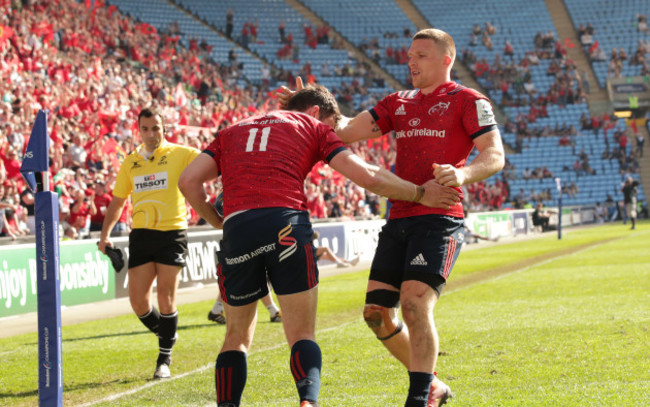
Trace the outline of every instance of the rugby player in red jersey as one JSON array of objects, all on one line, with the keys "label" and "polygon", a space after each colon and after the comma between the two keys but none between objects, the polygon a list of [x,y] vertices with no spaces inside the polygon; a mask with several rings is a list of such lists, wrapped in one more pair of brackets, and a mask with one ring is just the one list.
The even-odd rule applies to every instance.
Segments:
[{"label": "rugby player in red jersey", "polygon": [[[204,152],[186,168],[179,180],[179,187],[198,214],[213,226],[224,230],[218,257],[218,270],[220,289],[226,308],[226,336],[216,363],[215,380],[218,406],[239,406],[247,375],[246,353],[252,341],[256,317],[256,301],[267,294],[267,273],[283,312],[282,322],[291,352],[290,365],[302,406],[316,406],[320,385],[321,351],[315,340],[315,322],[317,299],[318,269],[304,187],[304,180],[314,164],[322,160],[360,186],[395,200],[414,201],[427,206],[442,208],[454,207],[459,201],[459,192],[430,179],[417,184],[402,179],[384,169],[365,162],[346,148],[333,130],[340,115],[334,97],[322,86],[312,86],[295,93],[288,102],[288,111],[275,111],[263,116],[254,116],[222,130]],[[210,204],[203,188],[203,182],[216,178],[222,176],[224,202],[223,221]]]},{"label": "rugby player in red jersey", "polygon": [[[454,41],[450,35],[438,29],[425,29],[415,34],[408,52],[408,64],[415,90],[394,93],[381,100],[375,107],[339,124],[338,135],[347,143],[380,136],[394,129],[396,137],[396,175],[418,184],[428,179],[432,169],[436,180],[442,185],[452,187],[461,192],[460,186],[486,179],[501,170],[504,164],[504,150],[489,100],[478,92],[451,81],[451,71],[456,53]],[[461,201],[450,208],[427,208],[415,202],[394,201],[388,222],[381,232],[368,283],[364,319],[386,347],[409,371],[410,383],[409,392],[405,406],[440,406],[451,396],[450,388],[434,376],[438,352],[438,337],[433,318],[433,310],[459,253],[463,240],[463,213]],[[475,146],[479,153],[470,164],[465,165],[470,153]],[[397,309],[401,302],[406,329],[398,318]]]},{"label": "rugby player in red jersey", "polygon": [[[346,143],[382,136],[391,130],[395,131],[397,155],[395,165],[395,173],[402,178],[418,184],[430,178],[432,170],[439,184],[461,190],[461,186],[486,179],[501,170],[504,164],[504,150],[489,100],[478,92],[451,81],[451,70],[456,54],[455,43],[450,35],[438,29],[424,29],[414,35],[408,54],[408,64],[415,90],[397,92],[387,96],[373,108],[351,119],[343,117],[338,123],[337,134]],[[409,371],[410,385],[405,406],[434,407],[444,404],[451,395],[449,387],[436,377],[434,373],[438,354],[438,337],[433,318],[433,310],[459,253],[463,240],[463,211],[461,201],[449,208],[426,207],[414,202],[394,200],[387,223],[381,231],[368,282],[364,319],[382,343]],[[475,146],[479,153],[470,164],[465,165],[470,153]],[[396,314],[401,302],[405,327]],[[281,98],[288,98],[292,92],[285,88]],[[303,85],[300,79],[298,89]]]}]

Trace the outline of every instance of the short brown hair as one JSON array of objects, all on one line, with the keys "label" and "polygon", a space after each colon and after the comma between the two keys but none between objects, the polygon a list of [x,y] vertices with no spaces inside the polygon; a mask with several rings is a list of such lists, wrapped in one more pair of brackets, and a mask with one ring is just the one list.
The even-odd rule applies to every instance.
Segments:
[{"label": "short brown hair", "polygon": [[340,119],[341,115],[338,105],[334,96],[330,93],[328,89],[321,85],[313,84],[314,85],[309,85],[293,94],[289,100],[287,106],[287,110],[303,112],[313,106],[318,106],[320,110],[320,118],[327,118],[334,115],[336,124]]},{"label": "short brown hair", "polygon": [[156,116],[160,117],[163,130],[165,127],[165,121],[164,116],[160,110],[158,108],[154,107],[146,107],[148,108],[143,108],[138,115],[138,125],[140,122],[141,117],[151,118]]},{"label": "short brown hair", "polygon": [[455,59],[456,55],[456,50],[455,43],[451,35],[441,30],[433,28],[429,28],[418,31],[413,37],[412,40],[421,39],[428,39],[432,40],[439,46],[440,46],[444,53],[448,53],[452,60],[452,64]]}]

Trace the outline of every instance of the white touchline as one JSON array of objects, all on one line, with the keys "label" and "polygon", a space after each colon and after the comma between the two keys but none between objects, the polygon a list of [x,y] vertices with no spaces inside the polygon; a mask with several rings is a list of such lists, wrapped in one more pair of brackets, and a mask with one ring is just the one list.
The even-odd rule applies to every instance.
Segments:
[{"label": "white touchline", "polygon": [[[177,375],[175,375],[168,379],[152,381],[143,385],[124,392],[111,395],[104,398],[77,405],[79,407],[86,407],[95,405],[101,403],[114,401],[125,396],[131,395],[155,386],[159,384],[167,383],[173,380],[176,380],[214,368],[214,363],[209,364],[187,372]],[[324,333],[337,330],[354,322],[359,322],[355,320],[356,321],[351,321],[332,327],[316,331],[318,333]],[[247,353],[249,355],[253,355],[257,353],[270,351],[287,345],[285,342],[271,347],[262,349]]]}]

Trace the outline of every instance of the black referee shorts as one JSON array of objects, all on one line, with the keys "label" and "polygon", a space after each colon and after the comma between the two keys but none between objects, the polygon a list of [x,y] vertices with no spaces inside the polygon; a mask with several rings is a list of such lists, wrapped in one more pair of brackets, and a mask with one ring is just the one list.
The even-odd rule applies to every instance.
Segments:
[{"label": "black referee shorts", "polygon": [[188,241],[187,230],[182,230],[160,231],[148,229],[133,229],[129,235],[129,252],[128,267],[133,268],[149,262],[153,262],[168,265],[183,267],[186,265],[186,260]]}]

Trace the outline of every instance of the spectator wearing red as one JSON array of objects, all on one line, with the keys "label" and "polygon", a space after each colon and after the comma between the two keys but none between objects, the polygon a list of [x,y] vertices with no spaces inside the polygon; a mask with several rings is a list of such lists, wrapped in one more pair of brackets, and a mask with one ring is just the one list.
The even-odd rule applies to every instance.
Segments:
[{"label": "spectator wearing red", "polygon": [[390,45],[386,48],[385,52],[386,60],[388,64],[394,64],[395,62],[394,50],[392,46]]},{"label": "spectator wearing red", "polygon": [[307,200],[307,207],[309,211],[311,218],[327,218],[326,207],[323,195],[319,187],[311,183],[308,183],[307,188],[306,194]]},{"label": "spectator wearing red", "polygon": [[504,49],[504,55],[510,57],[512,61],[514,58],[514,48],[510,42],[508,41],[506,41]]},{"label": "spectator wearing red", "polygon": [[0,159],[2,160],[4,168],[6,172],[6,178],[9,180],[16,180],[21,179],[20,171],[21,163],[19,159],[18,154],[14,148],[10,146],[6,146],[6,148],[0,151]]},{"label": "spectator wearing red", "polygon": [[305,22],[304,24],[303,22],[303,28],[305,37],[305,41],[306,43],[310,40],[313,35],[312,30],[312,28],[310,24]]},{"label": "spectator wearing red", "polygon": [[90,231],[100,231],[104,220],[106,209],[112,198],[112,196],[106,192],[106,187],[104,181],[100,179],[94,182],[94,196],[93,200],[96,210],[95,214],[91,215],[90,220]]},{"label": "spectator wearing red", "polygon": [[71,226],[75,227],[82,238],[88,235],[90,224],[90,217],[96,214],[97,210],[94,201],[95,190],[88,190],[78,189],[74,194],[75,201],[74,202],[70,209],[70,218],[69,222]]}]

